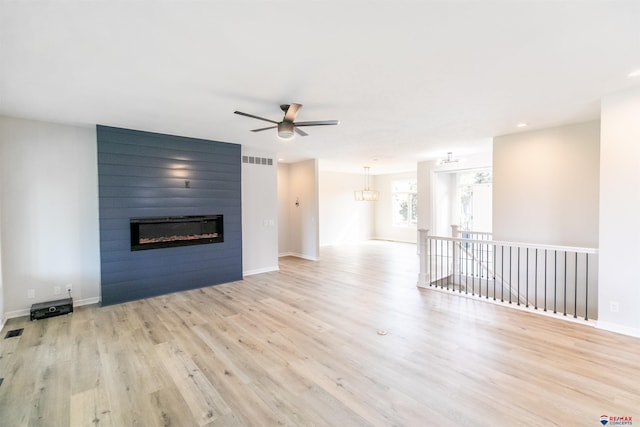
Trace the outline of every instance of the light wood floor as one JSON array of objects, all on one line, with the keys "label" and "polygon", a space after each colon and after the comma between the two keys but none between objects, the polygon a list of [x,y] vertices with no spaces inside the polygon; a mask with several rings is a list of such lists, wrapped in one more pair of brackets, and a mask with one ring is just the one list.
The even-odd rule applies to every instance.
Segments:
[{"label": "light wood floor", "polygon": [[[321,426],[396,425],[419,426],[599,426],[600,415],[631,416],[640,421],[640,340],[581,325],[531,314],[415,286],[418,264],[414,246],[381,242],[322,249],[320,262],[283,257],[280,271],[251,276],[243,281],[103,308],[95,306],[78,308],[72,315],[31,322],[24,318],[9,320],[0,339],[0,426],[227,426],[310,425]],[[7,330],[24,327],[23,336],[2,340]],[[378,336],[379,328],[389,332]]]}]

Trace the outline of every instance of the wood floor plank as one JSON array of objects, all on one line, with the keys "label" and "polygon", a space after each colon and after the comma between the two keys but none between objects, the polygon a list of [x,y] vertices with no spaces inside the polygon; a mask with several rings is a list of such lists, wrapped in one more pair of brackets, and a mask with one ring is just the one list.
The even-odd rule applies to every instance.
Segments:
[{"label": "wood floor plank", "polygon": [[206,425],[217,418],[231,412],[224,400],[199,369],[192,359],[173,342],[156,345],[156,351],[173,380],[176,388],[185,400],[193,418],[200,426]]},{"label": "wood floor plank", "polygon": [[372,241],[361,244],[322,248],[320,262],[283,256],[279,271],[249,276],[240,281],[107,307],[85,306],[68,315],[31,322],[26,318],[9,319],[4,331],[24,326],[24,335],[0,341],[0,426],[273,426],[395,426],[598,425],[601,414],[640,417],[640,340],[600,330],[588,325],[558,320],[440,291],[416,288],[418,261],[414,245]]},{"label": "wood floor plank", "polygon": [[70,421],[69,425],[73,427],[93,426],[108,427],[118,427],[111,421],[111,411],[108,396],[107,398],[106,391],[102,385],[98,383],[95,388],[85,390],[81,392],[71,395],[70,402]]},{"label": "wood floor plank", "polygon": [[[183,394],[175,387],[171,385],[150,394],[149,401],[152,411],[147,411],[145,419],[147,425],[162,427],[175,426],[188,426],[207,425],[194,418]],[[155,417],[148,415],[156,413]],[[210,419],[214,417],[206,417]]]},{"label": "wood floor plank", "polygon": [[236,375],[238,371],[225,364],[219,365],[219,360],[212,364],[209,356],[204,356],[198,355],[194,357],[194,362],[220,394],[225,397],[225,402],[229,405],[238,421],[244,425],[252,426],[255,425],[287,425],[281,413],[274,413],[269,407],[254,391],[251,387],[251,382],[244,380]]},{"label": "wood floor plank", "polygon": [[92,320],[86,320],[84,321],[77,321],[72,333],[74,339],[73,342],[71,360],[73,361],[72,365],[71,380],[71,394],[75,394],[87,390],[93,389],[97,386],[96,379],[99,378],[100,362],[100,353],[98,348],[97,339],[95,331],[96,327]]},{"label": "wood floor plank", "polygon": [[70,386],[70,368],[71,362],[64,361],[43,367],[37,375],[33,394],[29,400],[31,407],[29,425],[60,427],[69,426],[70,404],[69,392]]},{"label": "wood floor plank", "polygon": [[[0,387],[0,414],[2,419],[7,425],[22,426],[28,425],[31,408],[30,401],[36,388],[36,374],[40,368],[32,365],[35,358],[34,354],[36,351],[36,347],[27,347],[20,352],[11,354],[0,375],[5,379]],[[11,338],[13,345],[22,338],[21,337]],[[0,346],[5,347],[4,341]],[[4,358],[6,353],[2,352]]]}]

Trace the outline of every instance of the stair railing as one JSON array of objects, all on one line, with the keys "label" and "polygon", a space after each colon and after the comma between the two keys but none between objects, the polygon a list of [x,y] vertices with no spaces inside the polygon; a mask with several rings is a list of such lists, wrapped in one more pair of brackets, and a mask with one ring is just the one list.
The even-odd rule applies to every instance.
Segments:
[{"label": "stair railing", "polygon": [[478,233],[454,230],[453,236],[469,234],[477,238],[429,236],[428,230],[419,230],[420,273],[417,286],[428,288],[433,287],[522,307],[587,320],[597,318],[597,277],[598,249],[494,241],[487,238],[488,233]]}]

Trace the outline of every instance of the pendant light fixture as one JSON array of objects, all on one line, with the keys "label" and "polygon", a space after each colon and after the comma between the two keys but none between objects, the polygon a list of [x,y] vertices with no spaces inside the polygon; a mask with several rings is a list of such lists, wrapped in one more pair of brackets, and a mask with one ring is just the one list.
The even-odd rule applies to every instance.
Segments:
[{"label": "pendant light fixture", "polygon": [[375,190],[371,190],[369,186],[369,167],[365,165],[365,186],[363,190],[358,190],[354,191],[354,196],[356,201],[377,201],[379,197],[379,192]]}]

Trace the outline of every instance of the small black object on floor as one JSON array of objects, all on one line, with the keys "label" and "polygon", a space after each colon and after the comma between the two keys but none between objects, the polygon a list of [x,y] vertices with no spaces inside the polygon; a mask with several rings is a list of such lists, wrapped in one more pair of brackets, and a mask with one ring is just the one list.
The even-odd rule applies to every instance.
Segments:
[{"label": "small black object on floor", "polygon": [[66,314],[73,312],[73,302],[71,297],[64,299],[35,304],[32,305],[31,310],[30,320],[46,318]]}]

